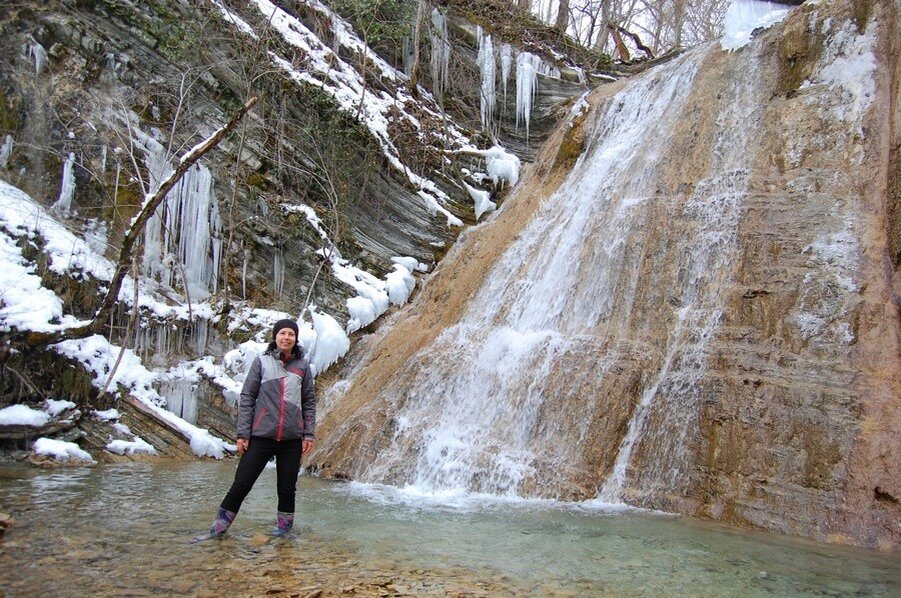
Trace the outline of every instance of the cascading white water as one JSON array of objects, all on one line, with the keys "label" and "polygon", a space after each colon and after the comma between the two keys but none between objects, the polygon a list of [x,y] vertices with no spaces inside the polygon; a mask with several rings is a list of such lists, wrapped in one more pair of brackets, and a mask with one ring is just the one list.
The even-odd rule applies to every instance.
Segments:
[{"label": "cascading white water", "polygon": [[[578,440],[588,434],[588,415],[571,430],[549,425],[548,410],[557,409],[558,393],[573,393],[573,389],[556,389],[547,380],[560,378],[559,370],[583,355],[606,355],[590,373],[599,377],[615,362],[624,321],[612,321],[612,314],[629,314],[636,295],[639,274],[633,265],[649,232],[644,225],[654,207],[656,168],[668,133],[676,124],[700,60],[695,52],[633,83],[608,102],[591,135],[592,143],[568,178],[499,260],[458,324],[445,330],[429,347],[415,356],[402,375],[403,389],[387,391],[399,405],[391,449],[381,452],[363,478],[411,484],[428,492],[472,491],[512,495],[541,482],[535,479],[538,472],[562,468],[577,460]],[[601,397],[585,397],[584,411],[603,409]],[[694,216],[699,235],[714,224]],[[684,296],[699,283],[687,275]],[[591,334],[603,325],[609,336]],[[563,434],[570,442],[554,442]]]},{"label": "cascading white water", "polygon": [[749,193],[747,155],[753,155],[755,123],[759,121],[762,109],[754,89],[760,77],[755,70],[747,69],[738,73],[732,84],[731,101],[723,109],[715,122],[720,132],[711,151],[713,176],[698,182],[693,193],[684,206],[682,218],[699,222],[703,227],[685,253],[685,285],[680,288],[678,318],[668,341],[668,349],[655,381],[644,391],[621,444],[613,470],[599,493],[601,499],[619,502],[627,480],[628,468],[637,445],[650,435],[646,427],[655,402],[666,401],[668,417],[653,433],[656,437],[667,437],[661,462],[666,464],[663,471],[641,472],[659,490],[666,488],[670,493],[687,483],[684,444],[689,433],[695,431],[697,423],[697,384],[706,369],[707,357],[705,350],[722,316],[724,306],[718,300],[731,274],[730,264],[735,261],[738,244],[737,233],[743,198]]}]

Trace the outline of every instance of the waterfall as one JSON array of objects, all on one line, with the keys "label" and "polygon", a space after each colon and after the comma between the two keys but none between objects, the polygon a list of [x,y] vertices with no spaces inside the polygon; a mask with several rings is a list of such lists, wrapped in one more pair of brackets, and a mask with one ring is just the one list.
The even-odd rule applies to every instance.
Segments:
[{"label": "waterfall", "polygon": [[[681,491],[688,483],[686,437],[696,431],[698,411],[698,383],[705,371],[707,360],[705,350],[723,314],[724,306],[720,298],[731,275],[731,264],[736,261],[738,249],[738,227],[743,199],[749,192],[747,156],[754,154],[756,125],[760,120],[763,109],[755,92],[760,76],[756,70],[746,69],[738,72],[731,82],[730,99],[715,120],[719,133],[711,150],[711,176],[698,182],[692,195],[685,204],[682,217],[704,225],[685,251],[684,280],[677,301],[680,306],[677,320],[668,340],[667,352],[655,380],[642,394],[620,447],[614,466],[600,493],[601,498],[610,501],[621,501],[628,478],[628,468],[639,442],[656,444],[660,458],[644,468],[640,475],[644,482],[641,492]],[[666,413],[652,432],[648,430],[648,419],[657,403],[661,402]]]},{"label": "waterfall", "polygon": [[[698,63],[697,53],[688,55],[632,83],[609,101],[590,135],[593,142],[568,179],[555,194],[545,200],[537,214],[497,262],[458,323],[444,330],[431,345],[417,353],[401,374],[402,388],[384,390],[398,406],[390,448],[380,452],[362,478],[410,484],[426,492],[471,491],[505,495],[528,493],[562,495],[565,489],[545,487],[579,460],[579,442],[591,434],[592,413],[605,410],[602,396],[582,396],[587,381],[600,380],[628,354],[625,327],[636,299],[640,273],[632,265],[639,262],[649,234],[646,224],[655,208],[656,167],[663,151],[662,143],[681,116],[681,107],[692,87]],[[703,237],[711,224],[701,212],[722,210],[726,201],[715,201],[704,210],[705,191],[699,188],[697,200],[686,204],[682,218]],[[684,276],[683,328],[696,332],[698,316],[690,305],[692,289],[699,284],[693,272]],[[716,231],[699,248],[716,252],[718,235],[732,233]],[[702,270],[710,260],[706,252],[693,269]],[[704,305],[696,309],[712,314],[716,307]]]},{"label": "waterfall", "polygon": [[[201,164],[195,164],[184,175],[177,185],[167,194],[165,202],[157,209],[148,221],[145,230],[143,264],[144,272],[167,286],[175,286],[176,281],[182,283],[192,302],[205,299],[216,289],[220,252],[221,225],[211,172]],[[150,189],[155,189],[172,171],[162,146],[150,137],[142,140],[145,146],[145,161],[148,171]]]}]

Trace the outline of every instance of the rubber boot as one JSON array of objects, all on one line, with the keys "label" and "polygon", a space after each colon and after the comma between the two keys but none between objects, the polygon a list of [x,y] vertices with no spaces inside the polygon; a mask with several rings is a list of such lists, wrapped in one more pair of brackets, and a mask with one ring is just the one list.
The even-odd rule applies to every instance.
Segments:
[{"label": "rubber boot", "polygon": [[220,507],[217,513],[217,515],[210,530],[210,535],[214,537],[220,537],[225,534],[236,517],[236,513],[232,512]]},{"label": "rubber boot", "polygon": [[277,514],[277,526],[273,533],[274,536],[279,537],[286,536],[292,529],[294,521],[294,513],[289,513],[278,511]]}]

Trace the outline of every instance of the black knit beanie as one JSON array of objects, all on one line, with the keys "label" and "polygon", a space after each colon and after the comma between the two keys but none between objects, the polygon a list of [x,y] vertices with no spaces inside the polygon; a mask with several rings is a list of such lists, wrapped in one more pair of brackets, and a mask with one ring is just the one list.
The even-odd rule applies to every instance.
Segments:
[{"label": "black knit beanie", "polygon": [[272,335],[273,341],[274,341],[277,334],[281,329],[286,328],[291,328],[294,332],[297,337],[299,333],[299,329],[297,324],[294,320],[288,319],[283,319],[276,322],[273,327]]}]

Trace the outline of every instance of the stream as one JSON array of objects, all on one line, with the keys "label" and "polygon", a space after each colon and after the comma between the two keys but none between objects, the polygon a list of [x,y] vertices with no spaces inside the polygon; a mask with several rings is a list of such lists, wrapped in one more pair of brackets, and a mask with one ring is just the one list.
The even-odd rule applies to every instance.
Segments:
[{"label": "stream", "polygon": [[717,524],[600,503],[506,500],[474,496],[426,496],[390,487],[324,480],[307,476],[299,478],[297,523],[292,537],[274,540],[275,469],[265,470],[226,538],[191,544],[187,540],[206,529],[231,480],[236,462],[222,461],[128,463],[87,468],[40,470],[0,465],[0,510],[16,520],[0,540],[0,596],[177,595],[392,596],[626,596],[901,595],[901,560],[896,555],[816,543],[765,533],[737,530]]}]

